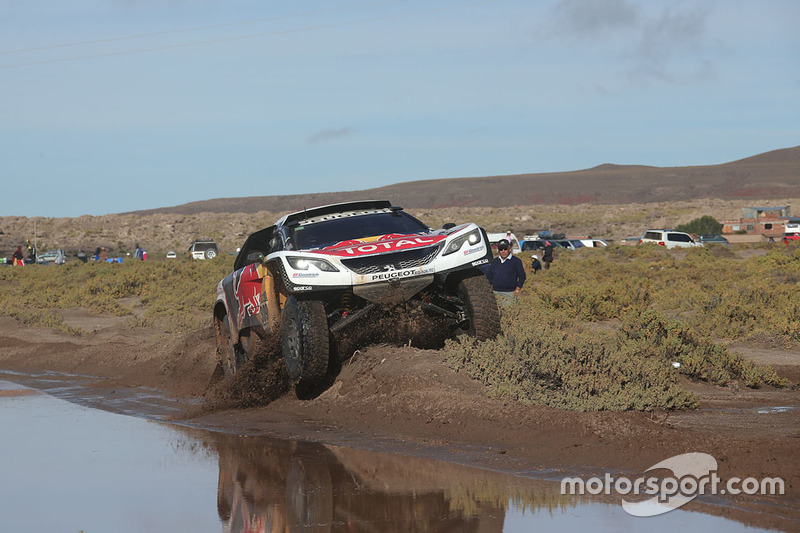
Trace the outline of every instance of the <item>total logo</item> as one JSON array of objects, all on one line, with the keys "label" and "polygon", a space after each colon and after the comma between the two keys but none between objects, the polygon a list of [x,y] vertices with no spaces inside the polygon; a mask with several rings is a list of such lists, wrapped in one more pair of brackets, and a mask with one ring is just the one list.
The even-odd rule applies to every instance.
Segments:
[{"label": "total logo", "polygon": [[316,250],[314,252],[345,257],[400,250],[419,247],[434,244],[446,238],[446,236],[442,235],[431,236],[425,237],[408,235],[410,236],[402,236],[397,238],[357,244],[347,243],[341,243],[338,245],[321,250]]}]

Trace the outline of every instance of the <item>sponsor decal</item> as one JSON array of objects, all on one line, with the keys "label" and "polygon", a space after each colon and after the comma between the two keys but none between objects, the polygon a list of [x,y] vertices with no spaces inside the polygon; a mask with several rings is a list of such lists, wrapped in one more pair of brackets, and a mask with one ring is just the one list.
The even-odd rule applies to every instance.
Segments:
[{"label": "sponsor decal", "polygon": [[483,252],[485,250],[485,246],[484,245],[480,245],[480,246],[470,249],[464,251],[464,255],[471,255],[471,254]]},{"label": "sponsor decal", "polygon": [[244,310],[247,316],[251,316],[256,314],[259,312],[260,304],[260,292],[253,295],[251,300],[247,302],[244,306]]},{"label": "sponsor decal", "polygon": [[293,279],[294,278],[314,278],[319,277],[319,273],[300,272],[296,272],[292,274]]},{"label": "sponsor decal", "polygon": [[489,259],[485,258],[480,260],[474,261],[470,264],[473,266],[478,266],[480,265],[489,263]]},{"label": "sponsor decal", "polygon": [[416,235],[397,235],[394,234],[382,236],[376,239],[353,240],[340,242],[333,246],[325,248],[321,250],[313,250],[314,253],[333,255],[343,257],[354,257],[368,254],[402,250],[431,245],[437,243],[446,238],[444,235],[430,235],[426,236]]},{"label": "sponsor decal", "polygon": [[295,292],[296,291],[309,291],[313,289],[313,287],[312,286],[304,285],[298,285],[294,287]]},{"label": "sponsor decal", "polygon": [[369,281],[375,281],[399,279],[418,275],[422,275],[435,272],[433,268],[422,269],[415,268],[398,271],[394,269],[384,273],[372,274]]}]

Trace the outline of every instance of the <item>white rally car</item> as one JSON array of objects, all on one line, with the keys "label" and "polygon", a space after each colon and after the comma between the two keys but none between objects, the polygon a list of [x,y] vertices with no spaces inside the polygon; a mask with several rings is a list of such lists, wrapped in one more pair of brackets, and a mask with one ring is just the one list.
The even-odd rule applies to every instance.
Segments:
[{"label": "white rally car", "polygon": [[271,226],[250,235],[240,250],[231,273],[218,283],[214,316],[218,355],[226,376],[231,377],[254,352],[257,340],[280,334],[282,350],[289,374],[301,386],[316,386],[327,377],[331,353],[330,336],[347,330],[377,306],[392,310],[399,303],[412,303],[444,320],[453,333],[468,333],[480,339],[493,338],[500,332],[499,314],[493,291],[479,268],[491,262],[492,254],[485,230],[472,223],[434,230],[387,201],[360,201],[318,207],[286,215]]}]

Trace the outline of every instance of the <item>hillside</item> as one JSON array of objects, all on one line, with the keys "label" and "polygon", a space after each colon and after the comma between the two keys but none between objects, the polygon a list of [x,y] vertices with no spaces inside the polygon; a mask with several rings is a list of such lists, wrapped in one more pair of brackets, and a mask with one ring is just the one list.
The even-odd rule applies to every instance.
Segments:
[{"label": "hillside", "polygon": [[[217,199],[177,206],[129,213],[71,218],[22,217],[16,216],[0,217],[0,257],[9,257],[14,248],[28,239],[36,240],[40,251],[60,247],[72,252],[106,246],[113,253],[132,252],[138,242],[155,257],[169,250],[184,253],[194,238],[213,237],[225,252],[235,251],[248,234],[271,224],[281,215],[305,207],[355,199],[388,198],[433,227],[439,227],[446,222],[476,222],[490,231],[512,230],[520,236],[542,229],[549,229],[573,236],[592,236],[613,240],[640,234],[649,227],[673,227],[708,214],[721,221],[739,219],[743,207],[757,205],[789,205],[796,215],[800,210],[800,147],[773,151],[737,161],[716,166],[663,168],[606,164],[587,170],[561,173],[419,181],[360,191],[283,196]],[[510,201],[508,190],[519,191]]]},{"label": "hillside", "polygon": [[313,206],[352,200],[386,198],[407,208],[424,209],[452,207],[501,207],[509,205],[509,191],[513,191],[513,205],[538,205],[617,204],[689,201],[700,198],[714,198],[723,200],[800,197],[800,146],[769,152],[726,164],[688,167],[658,167],[605,164],[590,169],[568,172],[410,181],[377,188],[355,191],[214,199],[155,209],[131,212],[125,214],[146,215],[159,213],[192,214],[207,212],[244,213],[293,211]]}]

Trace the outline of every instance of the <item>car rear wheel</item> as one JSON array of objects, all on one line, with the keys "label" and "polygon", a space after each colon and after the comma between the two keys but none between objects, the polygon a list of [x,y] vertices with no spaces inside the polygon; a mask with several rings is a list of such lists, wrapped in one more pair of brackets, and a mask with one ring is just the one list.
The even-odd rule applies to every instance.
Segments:
[{"label": "car rear wheel", "polygon": [[231,380],[246,361],[248,356],[243,349],[233,344],[230,326],[227,314],[215,315],[215,330],[217,345],[217,351],[225,378]]},{"label": "car rear wheel", "polygon": [[494,293],[487,279],[482,275],[477,275],[461,279],[457,286],[457,292],[459,297],[465,304],[467,319],[467,332],[479,340],[494,339],[500,332],[500,316]]},{"label": "car rear wheel", "polygon": [[323,381],[327,373],[330,349],[329,330],[326,313],[322,302],[314,300],[299,300],[291,295],[286,301],[282,314],[282,323],[281,334],[282,350],[289,375],[299,387],[313,386]]}]

